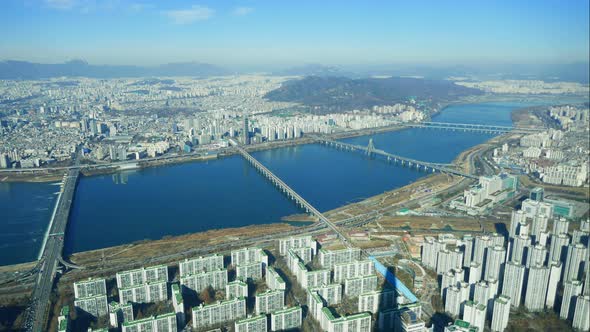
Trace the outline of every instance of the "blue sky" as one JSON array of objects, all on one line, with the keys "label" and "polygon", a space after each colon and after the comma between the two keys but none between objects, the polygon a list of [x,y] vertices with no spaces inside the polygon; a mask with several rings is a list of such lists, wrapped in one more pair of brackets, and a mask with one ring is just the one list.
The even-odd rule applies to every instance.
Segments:
[{"label": "blue sky", "polygon": [[80,58],[95,64],[136,64],[147,65],[172,62],[195,61],[226,65],[298,64],[309,63],[338,64],[384,64],[393,63],[424,64],[555,63],[587,62],[589,57],[589,0],[511,0],[462,0],[318,1],[244,1],[62,0],[0,0],[0,59],[14,59],[41,62],[59,62]]}]

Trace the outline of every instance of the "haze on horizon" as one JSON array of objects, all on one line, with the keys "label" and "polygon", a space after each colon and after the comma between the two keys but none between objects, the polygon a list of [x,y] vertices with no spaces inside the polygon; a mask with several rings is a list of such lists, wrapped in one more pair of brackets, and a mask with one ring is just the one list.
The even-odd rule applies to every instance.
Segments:
[{"label": "haze on horizon", "polygon": [[501,1],[379,1],[348,3],[344,5],[338,1],[299,1],[290,3],[273,1],[218,1],[90,0],[4,0],[0,5],[0,60],[19,60],[46,63],[59,63],[74,59],[83,59],[93,64],[115,64],[154,65],[173,62],[199,62],[227,66],[275,66],[314,63],[349,65],[410,64],[446,65],[525,64],[550,64],[587,63],[589,58],[589,2],[584,0]]}]

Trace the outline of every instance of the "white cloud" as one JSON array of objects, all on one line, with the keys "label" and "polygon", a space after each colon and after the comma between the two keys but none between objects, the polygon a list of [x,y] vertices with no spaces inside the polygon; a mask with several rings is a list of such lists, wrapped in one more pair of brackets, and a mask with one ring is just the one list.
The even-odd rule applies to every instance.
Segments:
[{"label": "white cloud", "polygon": [[233,15],[240,16],[244,16],[249,14],[253,12],[254,10],[254,8],[248,7],[235,7],[232,12]]},{"label": "white cloud", "polygon": [[212,9],[204,6],[194,5],[189,9],[164,11],[164,14],[172,20],[176,24],[189,24],[197,21],[201,21],[206,20],[210,18],[214,15],[215,11]]},{"label": "white cloud", "polygon": [[75,0],[44,0],[45,3],[48,7],[61,10],[67,10],[71,9],[77,5],[77,1]]}]

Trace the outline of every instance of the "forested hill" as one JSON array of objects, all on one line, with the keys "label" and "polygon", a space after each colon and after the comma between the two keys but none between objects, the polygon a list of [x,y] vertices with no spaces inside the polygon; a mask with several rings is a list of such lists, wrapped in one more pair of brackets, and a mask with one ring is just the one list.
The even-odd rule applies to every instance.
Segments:
[{"label": "forested hill", "polygon": [[482,94],[482,91],[457,85],[450,81],[440,80],[429,80],[414,78],[398,78],[400,77],[353,79],[342,77],[326,77],[310,76],[302,79],[285,82],[281,87],[268,93],[265,97],[272,101],[298,102],[308,106],[322,106],[332,109],[336,108],[341,110],[362,108],[390,104],[407,100],[410,96],[420,100],[442,101],[454,99],[462,96]]}]

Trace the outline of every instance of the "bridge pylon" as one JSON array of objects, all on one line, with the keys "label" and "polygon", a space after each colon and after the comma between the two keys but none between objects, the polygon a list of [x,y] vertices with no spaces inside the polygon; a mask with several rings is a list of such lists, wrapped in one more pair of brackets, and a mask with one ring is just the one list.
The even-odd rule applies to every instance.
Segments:
[{"label": "bridge pylon", "polygon": [[366,152],[369,157],[371,157],[372,156],[375,149],[375,148],[372,137],[371,139],[370,137],[367,147]]}]

